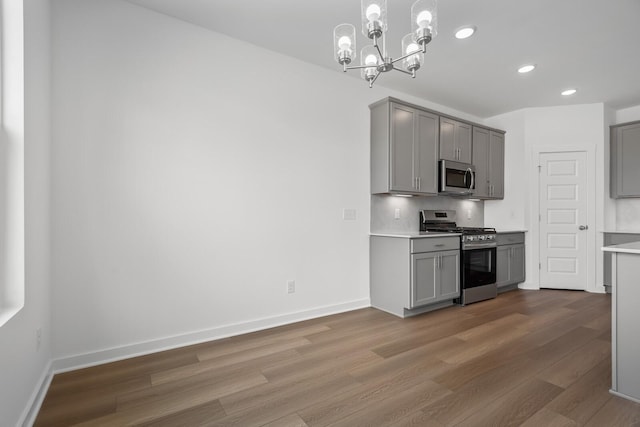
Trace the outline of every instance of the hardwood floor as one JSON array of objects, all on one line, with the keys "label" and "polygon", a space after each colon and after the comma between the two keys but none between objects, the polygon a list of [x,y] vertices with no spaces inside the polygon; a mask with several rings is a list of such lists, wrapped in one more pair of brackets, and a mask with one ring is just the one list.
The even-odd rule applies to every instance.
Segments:
[{"label": "hardwood floor", "polygon": [[511,291],[495,299],[463,307],[450,308],[403,320],[374,309],[358,310],[249,334],[55,375],[35,425],[39,426],[279,426],[537,426],[640,426],[640,405],[608,394],[611,380],[610,343],[610,296],[579,291]]}]

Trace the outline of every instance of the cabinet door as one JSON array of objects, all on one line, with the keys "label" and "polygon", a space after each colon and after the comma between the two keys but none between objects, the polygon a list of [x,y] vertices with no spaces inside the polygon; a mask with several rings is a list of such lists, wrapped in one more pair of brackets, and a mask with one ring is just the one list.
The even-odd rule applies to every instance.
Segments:
[{"label": "cabinet door", "polygon": [[419,185],[418,192],[428,194],[437,194],[438,190],[438,182],[437,178],[438,164],[439,116],[421,111],[417,111],[416,127],[415,160],[414,168],[418,171]]},{"label": "cabinet door", "polygon": [[476,181],[476,186],[473,197],[484,198],[489,198],[489,145],[489,131],[483,128],[473,127],[473,149],[472,162],[475,167],[476,173],[475,177]]},{"label": "cabinet door", "polygon": [[412,108],[403,106],[399,104],[391,104],[391,110],[390,173],[390,191],[398,191],[411,192],[415,191],[416,175],[413,170],[414,166],[414,142],[415,120],[416,111]]},{"label": "cabinet door", "polygon": [[460,258],[459,251],[448,251],[439,253],[440,259],[438,273],[439,271],[439,292],[438,299],[442,300],[459,298],[460,294]]},{"label": "cabinet door", "polygon": [[[615,134],[613,139],[612,150],[615,154],[615,163],[612,167],[612,172],[616,175],[611,177],[613,181],[615,178],[615,192],[614,197],[640,197],[640,162],[640,123],[615,128]],[[612,156],[612,163],[614,160],[614,156]]]},{"label": "cabinet door", "polygon": [[455,133],[455,144],[458,149],[458,161],[464,163],[471,163],[472,159],[472,126],[465,123],[456,122]]},{"label": "cabinet door", "polygon": [[525,281],[525,245],[515,245],[511,247],[510,272],[510,283],[521,283]]},{"label": "cabinet door", "polygon": [[436,252],[415,254],[411,256],[412,271],[411,290],[411,308],[431,303],[437,301],[437,296],[436,287],[438,271],[438,257]]},{"label": "cabinet door", "polygon": [[489,180],[491,188],[490,194],[491,198],[500,199],[504,199],[504,135],[496,132],[491,131],[489,141]]},{"label": "cabinet door", "polygon": [[510,262],[511,246],[498,246],[496,252],[496,283],[498,287],[505,286],[510,284]]},{"label": "cabinet door", "polygon": [[440,117],[440,129],[439,152],[439,158],[454,161],[458,161],[457,155],[458,151],[455,142],[455,132],[456,122],[446,118]]}]

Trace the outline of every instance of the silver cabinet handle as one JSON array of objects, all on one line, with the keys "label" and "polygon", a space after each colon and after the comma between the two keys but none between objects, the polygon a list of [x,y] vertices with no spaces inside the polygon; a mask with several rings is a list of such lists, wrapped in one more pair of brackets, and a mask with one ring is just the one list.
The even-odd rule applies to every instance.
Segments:
[{"label": "silver cabinet handle", "polygon": [[417,178],[418,184],[418,190],[422,189],[421,188],[421,178],[419,177]]},{"label": "silver cabinet handle", "polygon": [[588,229],[588,225],[580,225],[579,228],[579,230],[586,230]]}]

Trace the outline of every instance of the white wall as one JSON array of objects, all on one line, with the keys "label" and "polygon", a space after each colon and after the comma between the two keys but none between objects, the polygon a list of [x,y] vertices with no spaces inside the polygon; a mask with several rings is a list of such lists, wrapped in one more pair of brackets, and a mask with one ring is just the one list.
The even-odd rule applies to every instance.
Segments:
[{"label": "white wall", "polygon": [[[51,329],[50,324],[49,257],[49,198],[50,76],[50,49],[49,0],[29,0],[24,3],[24,181],[25,265],[26,269],[24,306],[16,315],[0,328],[0,424],[4,426],[18,425],[31,417],[32,404],[42,397],[37,394],[42,384],[46,382],[49,370]],[[36,332],[38,328],[42,329],[41,344],[37,347]]]},{"label": "white wall", "polygon": [[615,113],[615,124],[620,124],[628,122],[636,121],[640,120],[640,105],[624,109],[618,110]]},{"label": "white wall", "polygon": [[[372,90],[361,80],[286,57],[120,1],[62,0],[54,2],[54,90],[53,207],[54,353],[60,369],[211,338],[302,317],[368,305],[369,160],[369,104],[391,94],[453,115],[457,112],[377,87]],[[357,209],[356,221],[342,220],[343,207]],[[296,280],[296,294],[286,294],[286,280]]]},{"label": "white wall", "polygon": [[598,250],[602,245],[602,234],[597,232],[612,222],[606,186],[606,180],[609,144],[606,137],[608,129],[608,111],[603,104],[581,105],[525,109],[488,119],[486,124],[507,130],[505,153],[505,199],[501,201],[486,201],[485,206],[485,224],[508,224],[510,229],[521,227],[530,231],[527,235],[527,287],[535,288],[539,286],[537,228],[535,206],[535,196],[537,192],[537,182],[536,161],[534,151],[543,147],[582,147],[593,150],[595,157],[592,165],[595,176],[595,202],[594,217],[590,219],[593,228],[589,231],[590,247],[589,278],[587,290],[602,293],[602,258]]}]

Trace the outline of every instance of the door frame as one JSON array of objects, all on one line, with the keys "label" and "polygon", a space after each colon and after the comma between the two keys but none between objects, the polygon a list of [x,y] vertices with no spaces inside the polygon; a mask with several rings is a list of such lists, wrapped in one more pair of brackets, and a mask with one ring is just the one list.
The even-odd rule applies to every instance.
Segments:
[{"label": "door frame", "polygon": [[530,252],[533,256],[531,268],[531,281],[534,286],[528,288],[540,289],[540,268],[541,258],[540,254],[541,240],[539,220],[540,210],[540,196],[539,161],[541,153],[586,152],[587,180],[587,222],[589,226],[586,237],[587,259],[586,285],[585,290],[591,292],[599,292],[596,288],[596,256],[599,249],[596,245],[596,227],[597,223],[596,206],[596,145],[577,145],[555,146],[534,146],[531,153],[530,184],[530,213],[531,237],[530,242],[531,248]]}]

